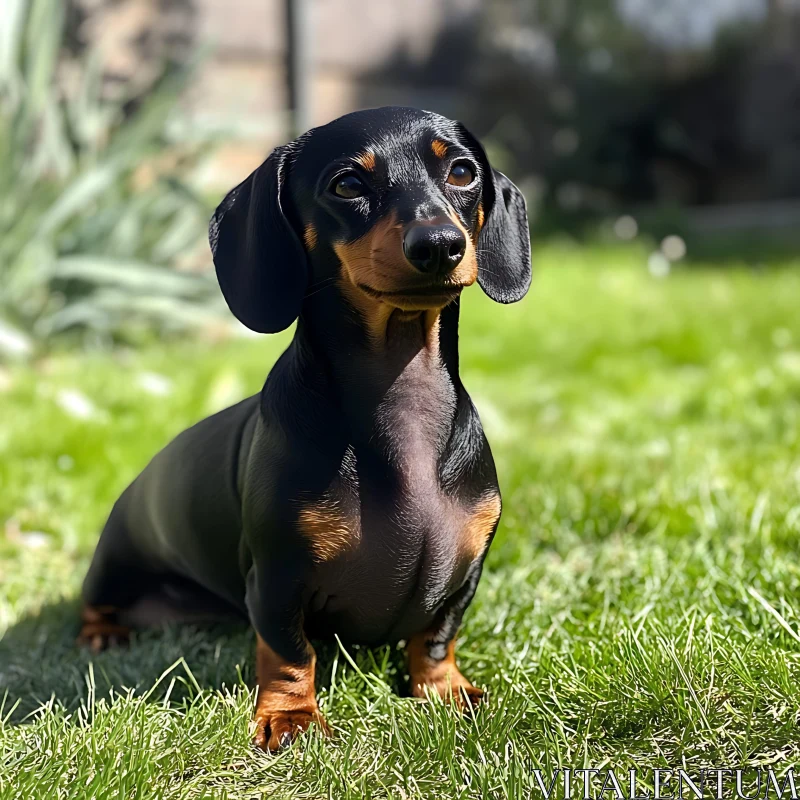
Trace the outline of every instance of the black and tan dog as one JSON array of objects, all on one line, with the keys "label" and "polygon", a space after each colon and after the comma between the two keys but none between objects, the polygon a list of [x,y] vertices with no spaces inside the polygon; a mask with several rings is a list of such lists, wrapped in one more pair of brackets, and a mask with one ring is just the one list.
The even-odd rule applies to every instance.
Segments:
[{"label": "black and tan dog", "polygon": [[502,508],[493,460],[475,409],[458,375],[459,292],[476,281],[491,298],[505,304],[524,297],[530,282],[529,232],[523,196],[505,176],[491,168],[483,149],[462,125],[432,113],[406,108],[385,108],[349,114],[276,149],[259,169],[227,195],[211,220],[210,239],[219,282],[231,310],[248,328],[265,333],[281,331],[297,319],[295,338],[270,373],[260,394],[194,425],[160,452],[113,506],[85,582],[82,639],[96,649],[127,636],[128,628],[165,618],[166,608],[182,619],[229,614],[249,617],[257,636],[256,745],[274,751],[320,718],[314,690],[315,655],[308,638],[338,635],[345,641],[372,643],[407,639],[412,693],[423,697],[427,687],[461,704],[477,702],[483,693],[459,673],[453,643],[465,610],[473,596]]}]

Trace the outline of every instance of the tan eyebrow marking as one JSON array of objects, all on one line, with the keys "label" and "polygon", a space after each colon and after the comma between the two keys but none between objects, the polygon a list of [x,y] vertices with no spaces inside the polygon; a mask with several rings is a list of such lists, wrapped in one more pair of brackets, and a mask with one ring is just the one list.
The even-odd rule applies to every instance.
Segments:
[{"label": "tan eyebrow marking", "polygon": [[304,230],[304,241],[307,248],[310,251],[316,247],[318,238],[316,229],[313,224],[309,223]]},{"label": "tan eyebrow marking", "polygon": [[431,148],[433,152],[437,157],[441,159],[445,157],[447,153],[448,148],[446,143],[440,140],[436,139],[431,142]]},{"label": "tan eyebrow marking", "polygon": [[376,165],[376,157],[373,151],[367,150],[357,156],[355,160],[365,169],[369,171],[373,170]]}]

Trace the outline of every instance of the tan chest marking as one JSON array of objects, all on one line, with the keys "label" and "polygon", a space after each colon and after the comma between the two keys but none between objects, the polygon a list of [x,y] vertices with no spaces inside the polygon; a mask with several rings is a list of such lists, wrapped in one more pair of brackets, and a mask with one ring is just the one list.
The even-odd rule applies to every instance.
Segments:
[{"label": "tan chest marking", "polygon": [[467,514],[465,527],[460,540],[460,549],[463,555],[472,560],[477,559],[483,552],[501,514],[501,500],[499,494],[492,494],[479,499],[472,507]]},{"label": "tan chest marking", "polygon": [[302,506],[298,515],[298,527],[308,543],[315,561],[322,563],[332,559],[354,546],[360,540],[360,531],[357,524],[350,520],[336,500],[325,498],[314,503]]}]

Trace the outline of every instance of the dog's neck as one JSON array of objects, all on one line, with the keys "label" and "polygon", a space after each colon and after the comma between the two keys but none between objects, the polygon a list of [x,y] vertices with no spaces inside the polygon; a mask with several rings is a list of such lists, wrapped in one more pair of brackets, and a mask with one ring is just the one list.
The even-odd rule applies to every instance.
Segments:
[{"label": "dog's neck", "polygon": [[365,319],[358,311],[342,314],[341,306],[333,311],[316,308],[300,317],[295,341],[306,369],[317,370],[323,375],[327,390],[334,394],[355,444],[377,448],[392,461],[398,462],[408,471],[432,468],[431,464],[443,451],[453,428],[456,410],[458,375],[457,339],[458,335],[458,302],[441,311],[428,311],[413,315],[390,309],[379,318]]}]

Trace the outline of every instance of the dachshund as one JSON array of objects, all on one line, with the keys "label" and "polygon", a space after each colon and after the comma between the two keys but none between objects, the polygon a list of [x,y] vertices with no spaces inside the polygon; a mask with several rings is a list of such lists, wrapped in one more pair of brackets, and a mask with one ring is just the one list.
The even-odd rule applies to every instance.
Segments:
[{"label": "dachshund", "polygon": [[315,696],[315,653],[309,639],[339,636],[343,641],[370,644],[406,640],[411,693],[422,698],[431,690],[463,709],[479,702],[484,693],[460,672],[455,659],[455,635],[475,592],[502,508],[493,458],[477,412],[459,376],[458,331],[460,292],[476,282],[497,303],[515,303],[527,293],[531,279],[529,228],[524,197],[507,177],[491,167],[481,143],[461,124],[425,110],[387,106],[348,114],[273,150],[265,162],[224,198],[211,219],[209,236],[218,282],[231,312],[252,331],[274,334],[297,322],[294,338],[269,373],[261,392],[192,426],[159,452],[113,505],[84,583],[80,640],[95,650],[126,640],[131,629],[171,619],[247,618],[255,629],[257,690],[254,745],[271,752],[285,747],[314,722],[328,733]]}]

